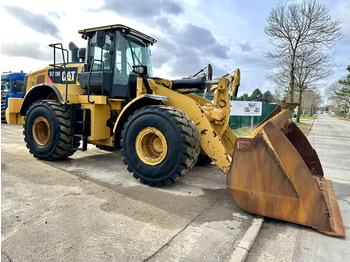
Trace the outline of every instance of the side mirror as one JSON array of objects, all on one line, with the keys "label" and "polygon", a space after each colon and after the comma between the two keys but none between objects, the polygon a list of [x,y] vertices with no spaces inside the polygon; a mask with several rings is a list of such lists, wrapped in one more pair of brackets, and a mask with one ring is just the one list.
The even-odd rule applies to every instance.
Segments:
[{"label": "side mirror", "polygon": [[103,48],[105,44],[106,38],[106,32],[102,31],[97,31],[96,34],[96,43],[98,47]]},{"label": "side mirror", "polygon": [[20,92],[24,91],[23,90],[24,83],[21,81],[17,81],[16,79],[14,86],[14,93]]}]

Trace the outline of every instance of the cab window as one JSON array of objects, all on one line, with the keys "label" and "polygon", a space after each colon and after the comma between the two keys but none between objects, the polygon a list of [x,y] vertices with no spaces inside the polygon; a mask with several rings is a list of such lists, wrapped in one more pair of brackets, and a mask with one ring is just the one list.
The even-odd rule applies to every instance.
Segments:
[{"label": "cab window", "polygon": [[96,37],[96,33],[91,39],[90,41],[90,45],[88,47],[88,56],[87,63],[91,65],[92,66],[92,70],[95,71],[110,70],[112,61],[111,60],[111,49],[112,43],[111,38],[107,33],[104,46],[102,48],[97,45]]}]

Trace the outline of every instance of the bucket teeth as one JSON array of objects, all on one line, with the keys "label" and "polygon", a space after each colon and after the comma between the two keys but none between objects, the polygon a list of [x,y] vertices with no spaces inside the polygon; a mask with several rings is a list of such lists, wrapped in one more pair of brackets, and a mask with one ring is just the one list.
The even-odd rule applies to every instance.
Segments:
[{"label": "bucket teeth", "polygon": [[[329,216],[331,230],[323,233],[325,233],[330,235],[339,236],[345,237],[346,234],[341,215],[340,210],[334,190],[333,186],[332,181],[319,176],[314,176],[314,178],[318,183],[323,196],[324,196],[325,201],[329,211],[326,212],[328,212],[330,217]],[[319,231],[324,232],[322,230]]]},{"label": "bucket teeth", "polygon": [[326,234],[344,237],[345,232],[340,211],[331,181],[324,178],[321,164],[315,151],[299,128],[289,118],[298,104],[286,103],[281,105],[268,116],[259,127],[246,137],[238,138],[236,142],[231,167],[227,179],[228,189],[232,197],[241,207],[249,212],[312,227]]}]

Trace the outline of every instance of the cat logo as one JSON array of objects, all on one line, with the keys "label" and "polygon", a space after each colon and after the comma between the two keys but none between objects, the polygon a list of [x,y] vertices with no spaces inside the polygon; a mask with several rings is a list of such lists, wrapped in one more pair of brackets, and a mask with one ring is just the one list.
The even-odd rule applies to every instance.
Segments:
[{"label": "cat logo", "polygon": [[48,70],[48,75],[47,79],[49,83],[53,83],[66,84],[66,83],[71,84],[76,84],[77,70],[77,68],[67,68],[66,70],[59,68],[61,69],[52,69]]}]

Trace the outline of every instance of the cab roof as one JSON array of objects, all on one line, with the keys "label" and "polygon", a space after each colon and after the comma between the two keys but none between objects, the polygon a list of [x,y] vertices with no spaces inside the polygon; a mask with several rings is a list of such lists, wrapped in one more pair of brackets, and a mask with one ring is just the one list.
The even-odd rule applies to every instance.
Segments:
[{"label": "cab roof", "polygon": [[98,31],[106,31],[114,29],[118,29],[124,33],[133,35],[142,39],[152,44],[156,43],[158,41],[157,40],[143,33],[131,28],[120,24],[115,24],[117,25],[113,25],[105,26],[90,28],[77,31],[84,36],[90,37],[93,34]]}]

